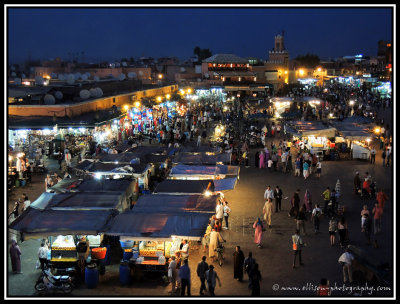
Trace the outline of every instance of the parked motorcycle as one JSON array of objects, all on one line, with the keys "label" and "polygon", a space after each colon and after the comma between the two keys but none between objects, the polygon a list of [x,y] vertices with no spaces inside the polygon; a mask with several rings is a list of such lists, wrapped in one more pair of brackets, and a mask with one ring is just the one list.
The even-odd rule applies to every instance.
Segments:
[{"label": "parked motorcycle", "polygon": [[72,287],[71,278],[69,275],[61,276],[56,276],[52,274],[50,270],[46,269],[48,270],[43,270],[35,285],[35,289],[39,292],[62,292],[66,294],[68,294],[72,292]]}]

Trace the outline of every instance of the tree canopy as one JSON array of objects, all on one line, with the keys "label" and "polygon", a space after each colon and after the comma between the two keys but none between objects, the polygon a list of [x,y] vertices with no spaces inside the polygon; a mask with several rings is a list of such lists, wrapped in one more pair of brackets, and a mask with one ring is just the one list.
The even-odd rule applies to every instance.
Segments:
[{"label": "tree canopy", "polygon": [[201,62],[205,59],[211,57],[212,55],[211,51],[207,48],[208,49],[202,49],[198,46],[196,46],[193,51],[195,55],[197,55],[200,62]]}]

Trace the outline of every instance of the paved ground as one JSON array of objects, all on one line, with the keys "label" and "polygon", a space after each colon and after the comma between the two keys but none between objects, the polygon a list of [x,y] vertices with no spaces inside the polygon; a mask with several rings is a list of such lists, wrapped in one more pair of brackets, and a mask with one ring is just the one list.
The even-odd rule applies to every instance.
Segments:
[{"label": "paved ground", "polygon": [[[333,296],[344,296],[355,295],[348,290],[339,290],[344,287],[366,287],[363,283],[343,286],[343,280],[341,266],[337,261],[343,250],[338,245],[330,248],[327,219],[322,219],[320,234],[314,235],[311,222],[306,223],[307,235],[303,237],[308,246],[303,249],[303,261],[305,265],[296,269],[292,269],[291,237],[295,229],[295,222],[287,216],[289,199],[282,201],[283,211],[274,215],[272,221],[272,228],[264,232],[262,249],[257,248],[253,242],[254,232],[252,225],[255,219],[262,215],[263,195],[266,185],[279,186],[283,189],[284,195],[290,198],[297,188],[301,190],[300,196],[303,202],[305,188],[311,192],[314,202],[322,203],[321,193],[327,186],[334,187],[338,178],[340,179],[342,194],[339,202],[345,205],[351,243],[364,249],[375,259],[388,263],[393,267],[393,167],[382,167],[379,153],[377,153],[376,165],[363,161],[323,161],[321,179],[311,176],[308,180],[279,172],[270,172],[266,169],[254,168],[254,150],[251,150],[250,168],[241,167],[240,178],[235,189],[227,193],[226,197],[232,210],[230,221],[231,229],[223,232],[223,236],[227,241],[226,246],[225,263],[222,267],[216,266],[216,270],[222,280],[222,286],[216,288],[215,295],[226,297],[248,297],[252,293],[247,287],[247,276],[242,283],[233,279],[232,254],[236,245],[240,245],[246,256],[250,250],[259,264],[262,276],[261,293],[262,297],[290,296],[315,296],[314,290],[323,276],[338,288],[332,292]],[[383,217],[383,232],[379,239],[379,248],[374,248],[365,244],[365,240],[360,230],[360,212],[364,203],[361,199],[353,194],[353,178],[356,171],[363,175],[367,170],[376,181],[379,188],[383,188],[390,198],[390,202],[386,205]],[[128,287],[121,286],[119,282],[119,262],[107,267],[105,275],[101,276],[99,286],[95,289],[87,289],[84,285],[74,289],[71,296],[110,297],[171,297],[167,292],[171,289],[159,276],[146,277],[135,281]],[[39,240],[28,240],[20,244],[22,252],[22,274],[11,274],[10,259],[8,258],[6,294],[11,297],[28,296],[35,295],[34,285],[40,273],[34,268],[39,244]],[[8,198],[9,211],[18,195],[25,191],[33,202],[44,190],[44,175],[34,175],[32,184],[16,189]],[[192,248],[190,255],[190,263],[192,278],[192,296],[199,296],[199,281],[195,273],[197,264],[203,254],[201,248]],[[52,173],[57,169],[57,165],[52,161],[47,163]],[[391,296],[393,292],[373,292],[377,296]],[[362,295],[367,296],[369,291],[364,291]],[[373,201],[366,202],[372,207]]]}]

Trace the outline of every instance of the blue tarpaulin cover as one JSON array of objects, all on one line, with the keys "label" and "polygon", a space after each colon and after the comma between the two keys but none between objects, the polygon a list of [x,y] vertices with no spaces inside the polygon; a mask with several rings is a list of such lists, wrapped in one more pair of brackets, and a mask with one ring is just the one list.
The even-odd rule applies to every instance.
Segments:
[{"label": "blue tarpaulin cover", "polygon": [[118,212],[114,210],[53,210],[49,209],[45,210],[40,210],[29,207],[25,212],[24,212],[14,221],[9,226],[9,228],[29,234],[41,234],[45,236],[49,235],[84,234],[95,235],[101,232],[104,232],[110,219],[114,216],[118,214]]},{"label": "blue tarpaulin cover", "polygon": [[107,234],[112,235],[127,236],[142,240],[147,238],[156,239],[161,239],[170,240],[172,236],[180,236],[188,238],[201,238],[204,234],[207,227],[210,216],[210,214],[202,214],[190,212],[177,214],[160,212],[147,213],[138,212],[132,208],[132,210],[116,216],[112,221],[110,227],[107,231]]},{"label": "blue tarpaulin cover", "polygon": [[202,212],[206,213],[211,214],[215,213],[216,202],[219,197],[218,195],[207,196],[201,195],[180,195],[158,194],[152,195],[145,195],[140,197],[135,205],[132,210],[140,211],[141,212],[145,211],[152,212]]},{"label": "blue tarpaulin cover", "polygon": [[216,180],[214,180],[215,190],[215,191],[219,191],[232,190],[234,189],[237,181],[237,177],[232,177],[234,178],[228,178]]}]

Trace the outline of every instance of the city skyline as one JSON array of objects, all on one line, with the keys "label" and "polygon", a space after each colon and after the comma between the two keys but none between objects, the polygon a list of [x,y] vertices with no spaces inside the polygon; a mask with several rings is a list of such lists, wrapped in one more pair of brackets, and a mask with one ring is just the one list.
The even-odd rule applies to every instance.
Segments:
[{"label": "city skyline", "polygon": [[176,7],[172,6],[158,7],[132,7],[128,6],[82,7],[38,7],[9,6],[7,10],[6,37],[7,60],[9,64],[22,63],[29,58],[42,60],[59,57],[64,60],[70,60],[73,53],[77,53],[80,61],[93,62],[116,60],[123,58],[151,57],[156,58],[173,56],[182,60],[194,56],[193,50],[197,46],[210,50],[212,54],[223,53],[231,53],[243,57],[254,57],[268,61],[268,52],[273,49],[275,36],[284,32],[286,49],[291,59],[300,55],[314,54],[323,59],[331,59],[359,54],[367,56],[377,56],[378,40],[391,41],[393,36],[393,9],[389,7],[265,7]]}]

